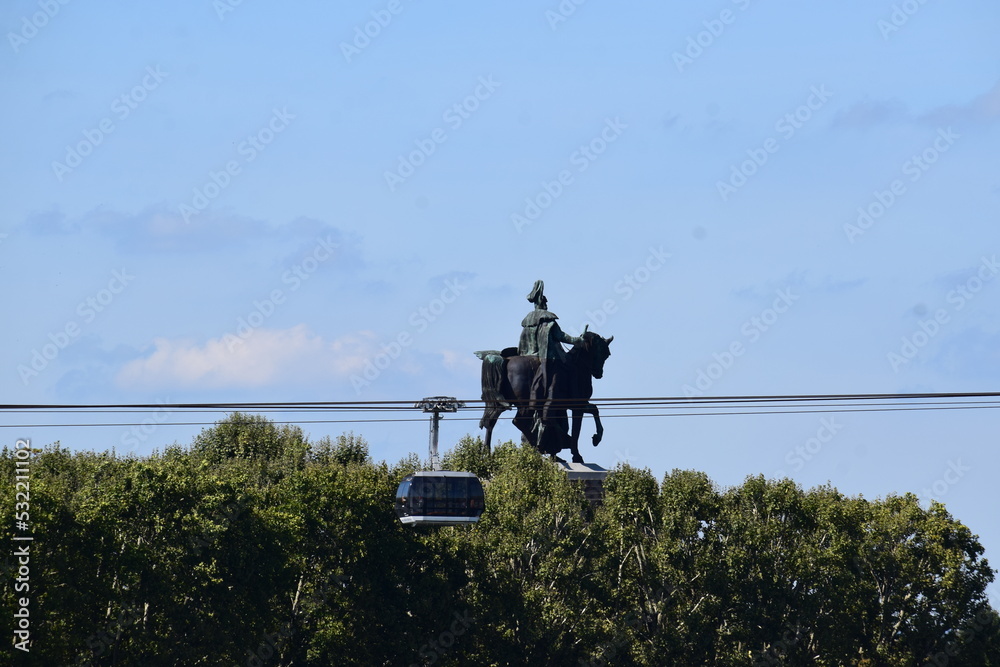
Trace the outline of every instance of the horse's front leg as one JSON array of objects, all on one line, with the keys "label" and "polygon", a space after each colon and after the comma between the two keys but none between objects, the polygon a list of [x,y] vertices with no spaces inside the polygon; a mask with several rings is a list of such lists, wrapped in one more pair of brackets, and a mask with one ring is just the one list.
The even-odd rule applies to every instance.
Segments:
[{"label": "horse's front leg", "polygon": [[578,444],[579,438],[582,428],[584,409],[573,407],[572,410],[571,433],[571,440],[572,446],[575,450]]},{"label": "horse's front leg", "polygon": [[570,446],[574,462],[584,462],[582,457],[579,452],[578,443],[582,425],[584,410],[573,407],[572,414]]},{"label": "horse's front leg", "polygon": [[[593,416],[595,422],[596,432],[592,440],[594,446],[597,446],[602,440],[604,429],[600,419],[598,407],[592,403],[588,403],[586,411]],[[582,419],[582,413],[581,415],[581,421]]]}]

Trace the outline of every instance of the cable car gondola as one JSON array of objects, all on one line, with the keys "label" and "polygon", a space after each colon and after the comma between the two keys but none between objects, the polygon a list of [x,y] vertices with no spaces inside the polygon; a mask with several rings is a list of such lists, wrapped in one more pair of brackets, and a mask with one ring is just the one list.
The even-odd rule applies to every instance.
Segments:
[{"label": "cable car gondola", "polygon": [[455,412],[465,404],[451,397],[428,397],[414,406],[432,414],[429,447],[432,470],[414,472],[403,479],[397,490],[395,505],[396,515],[404,525],[432,525],[441,526],[471,524],[477,523],[484,509],[484,492],[481,482],[473,473],[457,471],[441,471],[438,456],[438,427],[441,412]]},{"label": "cable car gondola", "polygon": [[395,506],[396,515],[404,525],[457,525],[477,523],[484,509],[484,494],[481,482],[474,474],[467,472],[437,470],[433,471],[419,471],[405,477],[398,488]]}]

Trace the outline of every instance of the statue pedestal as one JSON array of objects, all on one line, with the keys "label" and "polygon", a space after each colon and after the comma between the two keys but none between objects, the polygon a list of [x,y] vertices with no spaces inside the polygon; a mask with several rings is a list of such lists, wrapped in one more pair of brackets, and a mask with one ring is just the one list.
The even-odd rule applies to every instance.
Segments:
[{"label": "statue pedestal", "polygon": [[596,464],[576,463],[559,463],[559,467],[565,471],[570,481],[582,485],[585,497],[593,505],[599,505],[603,503],[604,492],[603,483],[608,474],[607,470]]}]

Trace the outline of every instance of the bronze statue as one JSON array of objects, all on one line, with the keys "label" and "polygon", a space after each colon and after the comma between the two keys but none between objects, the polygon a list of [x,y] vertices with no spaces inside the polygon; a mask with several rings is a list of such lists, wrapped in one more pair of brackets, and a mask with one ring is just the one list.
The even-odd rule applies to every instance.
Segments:
[{"label": "bronze statue", "polygon": [[559,427],[566,433],[566,408],[554,404],[558,396],[564,396],[567,354],[560,343],[572,345],[582,342],[582,337],[571,336],[562,331],[557,322],[557,316],[548,310],[543,281],[537,280],[526,299],[536,307],[522,321],[522,331],[518,348],[518,355],[536,357],[540,363],[530,386],[530,409],[534,415],[533,429],[536,441],[540,447],[546,440],[545,430],[547,425]]},{"label": "bronze statue", "polygon": [[[522,331],[518,348],[507,348],[501,352],[493,351],[475,352],[483,360],[482,381],[483,399],[486,405],[480,428],[487,428],[486,447],[490,447],[493,428],[501,413],[512,407],[518,409],[513,421],[525,440],[543,452],[555,456],[561,449],[571,448],[574,462],[584,462],[577,447],[584,413],[594,415],[597,432],[592,439],[595,446],[600,442],[603,432],[598,410],[589,400],[592,394],[592,379],[602,377],[604,362],[610,354],[609,345],[614,336],[607,339],[585,329],[582,336],[571,336],[562,331],[556,321],[557,316],[548,311],[543,282],[538,280],[527,298],[536,308],[522,320]],[[567,410],[573,411],[572,434],[570,431]],[[568,353],[561,347],[561,342],[574,346]]]},{"label": "bronze statue", "polygon": [[522,331],[518,348],[518,353],[522,355],[535,356],[546,358],[565,360],[565,351],[554,342],[564,342],[571,345],[579,342],[581,338],[571,336],[563,332],[555,321],[558,317],[553,313],[547,310],[548,304],[547,299],[544,295],[544,282],[538,279],[526,299],[536,307],[522,321]]}]

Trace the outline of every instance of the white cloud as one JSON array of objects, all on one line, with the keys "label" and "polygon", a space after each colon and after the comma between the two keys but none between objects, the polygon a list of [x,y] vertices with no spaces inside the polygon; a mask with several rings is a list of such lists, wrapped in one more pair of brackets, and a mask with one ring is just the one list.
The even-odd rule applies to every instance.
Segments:
[{"label": "white cloud", "polygon": [[959,104],[947,105],[933,110],[922,118],[934,124],[959,123],[990,123],[1000,119],[1000,80],[991,89],[965,104]]},{"label": "white cloud", "polygon": [[335,266],[344,267],[361,267],[361,236],[340,229],[320,220],[301,216],[283,224],[273,225],[261,220],[217,210],[207,211],[195,222],[187,222],[173,207],[158,203],[133,214],[100,207],[72,219],[58,209],[33,213],[27,216],[21,228],[36,236],[97,234],[115,243],[119,251],[130,253],[208,253],[231,249],[246,253],[248,248],[267,248],[272,259],[285,266],[291,266],[301,261],[305,254],[312,252],[319,241],[337,247]]},{"label": "white cloud", "polygon": [[231,334],[199,344],[189,340],[154,339],[154,349],[148,356],[128,362],[117,375],[116,382],[123,387],[132,389],[257,387],[322,379],[347,379],[350,375],[361,371],[367,358],[377,351],[373,334],[365,331],[328,341],[309,331],[304,324],[283,330],[257,329],[244,340]]},{"label": "white cloud", "polygon": [[866,99],[838,111],[833,121],[834,126],[865,128],[891,123],[905,122],[908,118],[908,113],[905,105],[900,101],[895,99],[889,100],[876,100]]},{"label": "white cloud", "polygon": [[1000,80],[987,91],[964,103],[943,105],[935,108],[919,116],[915,116],[908,110],[906,105],[898,99],[878,100],[865,99],[839,111],[833,121],[834,126],[866,128],[887,124],[905,123],[917,120],[936,126],[954,123],[978,123],[987,124],[1000,120]]},{"label": "white cloud", "polygon": [[445,349],[440,351],[444,367],[448,370],[454,372],[478,377],[478,375],[481,370],[482,362],[474,356],[474,354],[467,350],[455,350]]}]

